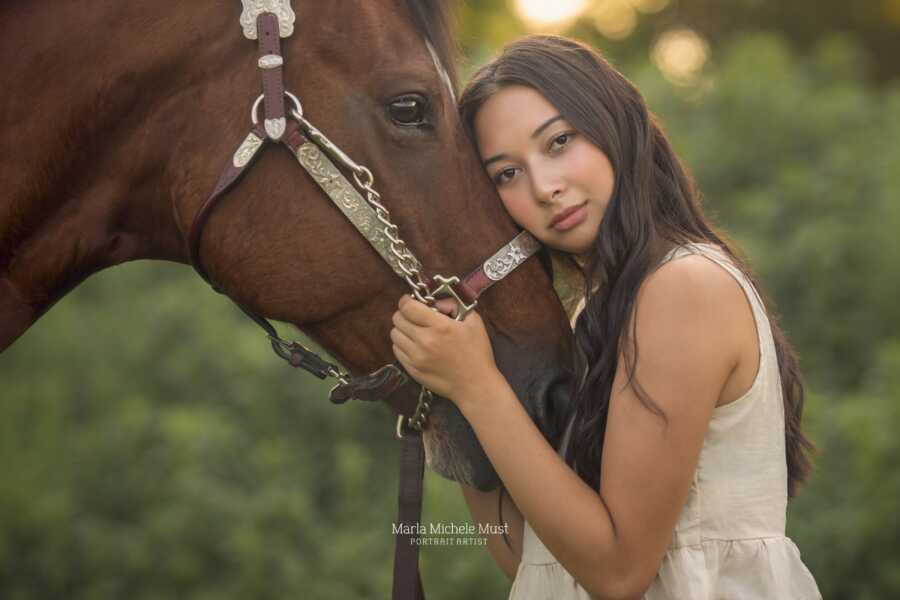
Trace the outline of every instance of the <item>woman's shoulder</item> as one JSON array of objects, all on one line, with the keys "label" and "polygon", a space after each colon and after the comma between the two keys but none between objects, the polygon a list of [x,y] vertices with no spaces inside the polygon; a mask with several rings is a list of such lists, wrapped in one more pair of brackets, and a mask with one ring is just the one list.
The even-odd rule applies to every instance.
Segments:
[{"label": "woman's shoulder", "polygon": [[722,253],[716,246],[695,244],[690,247],[683,246],[675,248],[657,268],[647,276],[641,286],[638,297],[657,297],[661,300],[677,301],[681,300],[687,302],[689,307],[699,308],[710,303],[719,304],[724,301],[744,302],[744,295],[740,285],[733,275],[716,260],[709,256],[709,252]]},{"label": "woman's shoulder", "polygon": [[679,336],[685,344],[698,336],[711,335],[711,343],[728,355],[742,343],[744,325],[752,322],[753,316],[744,291],[734,275],[704,253],[685,252],[676,254],[676,258],[666,261],[646,277],[638,292],[634,312],[636,318],[635,333],[639,336]]},{"label": "woman's shoulder", "polygon": [[[687,254],[665,263],[646,277],[638,292],[633,312],[633,319],[624,337],[622,350],[626,355],[637,350],[636,372],[647,390],[721,390],[743,358],[747,344],[755,343],[755,328],[752,313],[740,284],[718,264],[699,254]],[[668,393],[663,395],[675,404],[661,404],[662,410],[682,411],[685,407],[678,404],[680,396]],[[717,393],[710,396],[708,408],[712,410],[719,398]]]}]

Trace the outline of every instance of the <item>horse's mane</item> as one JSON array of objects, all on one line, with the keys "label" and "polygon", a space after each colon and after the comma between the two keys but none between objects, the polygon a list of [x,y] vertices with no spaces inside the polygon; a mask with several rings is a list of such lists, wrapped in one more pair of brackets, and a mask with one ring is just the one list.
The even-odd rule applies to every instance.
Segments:
[{"label": "horse's mane", "polygon": [[456,65],[458,50],[454,40],[452,12],[449,7],[450,2],[446,0],[404,0],[419,33],[432,44],[442,64],[447,71],[455,89],[458,85]]}]

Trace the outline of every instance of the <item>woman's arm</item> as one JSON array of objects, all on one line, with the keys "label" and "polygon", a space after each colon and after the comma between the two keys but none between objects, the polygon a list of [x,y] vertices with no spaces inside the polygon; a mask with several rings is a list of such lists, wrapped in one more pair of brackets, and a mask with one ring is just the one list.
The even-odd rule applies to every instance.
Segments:
[{"label": "woman's arm", "polygon": [[606,599],[640,598],[657,572],[688,493],[711,415],[723,388],[740,359],[741,324],[751,310],[739,285],[727,272],[702,257],[687,257],[664,265],[646,279],[637,297],[633,336],[639,350],[634,376],[655,404],[666,414],[665,420],[641,404],[626,361],[621,358],[613,381],[603,448],[600,489],[592,489],[567,466],[541,434],[501,374],[497,371],[484,326],[477,312],[457,323],[407,299],[401,301],[393,332],[394,351],[411,375],[434,391],[452,400],[463,413],[521,512],[543,543],[589,594]]},{"label": "woman's arm", "polygon": [[662,418],[640,402],[626,360],[620,359],[611,390],[599,489],[592,489],[565,464],[536,427],[502,375],[497,371],[484,325],[477,313],[458,323],[408,299],[401,300],[392,335],[394,352],[413,377],[438,393],[452,400],[464,415],[518,507],[542,542],[589,594],[606,599],[640,598],[655,576],[687,495],[712,412],[725,384],[740,360],[740,327],[751,310],[739,285],[727,272],[702,257],[687,257],[666,264],[647,278],[638,295],[633,326],[634,343],[639,348],[634,377],[667,418]]},{"label": "woman's arm", "polygon": [[735,325],[750,309],[737,282],[722,269],[703,258],[689,257],[666,264],[647,279],[638,297],[633,331],[639,351],[634,376],[652,400],[666,415],[665,420],[640,403],[626,360],[620,357],[611,392],[599,490],[591,489],[559,458],[524,411],[507,382],[498,374],[453,398],[473,428],[487,454],[518,506],[546,547],[589,593],[603,599],[641,598],[657,572],[688,493],[711,415],[726,380],[737,364],[739,353]]},{"label": "woman's arm", "polygon": [[503,523],[499,521],[498,507],[499,489],[488,492],[482,492],[473,487],[461,484],[460,486],[475,523],[479,525],[500,525],[507,524],[508,538],[512,548],[507,546],[502,534],[484,534],[488,539],[487,547],[489,552],[500,568],[512,582],[515,577],[522,551],[523,517],[507,492],[503,494],[502,507]]}]

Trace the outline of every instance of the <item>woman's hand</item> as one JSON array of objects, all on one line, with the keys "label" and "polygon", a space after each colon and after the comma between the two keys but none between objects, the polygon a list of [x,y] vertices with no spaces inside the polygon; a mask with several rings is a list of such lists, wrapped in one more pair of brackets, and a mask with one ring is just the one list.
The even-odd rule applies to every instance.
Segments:
[{"label": "woman's hand", "polygon": [[498,373],[490,343],[483,321],[475,311],[470,312],[464,321],[456,321],[450,316],[457,305],[452,301],[439,300],[435,310],[413,299],[405,294],[399,301],[399,310],[392,315],[394,327],[390,333],[394,354],[412,377],[435,393],[450,399],[459,406],[461,400],[478,396],[477,387]]}]

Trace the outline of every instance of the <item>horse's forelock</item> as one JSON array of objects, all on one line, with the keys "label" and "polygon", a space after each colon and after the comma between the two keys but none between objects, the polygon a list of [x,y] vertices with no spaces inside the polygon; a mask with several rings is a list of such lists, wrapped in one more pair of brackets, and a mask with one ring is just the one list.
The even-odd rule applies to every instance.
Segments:
[{"label": "horse's forelock", "polygon": [[454,90],[457,86],[456,58],[458,51],[453,35],[452,18],[449,0],[402,0],[412,17],[417,30],[432,46],[440,63],[447,72]]}]

